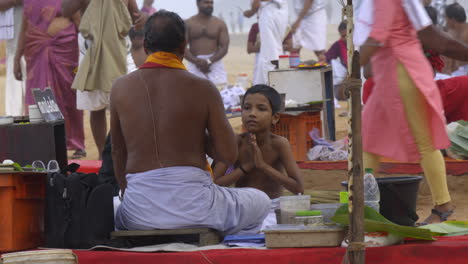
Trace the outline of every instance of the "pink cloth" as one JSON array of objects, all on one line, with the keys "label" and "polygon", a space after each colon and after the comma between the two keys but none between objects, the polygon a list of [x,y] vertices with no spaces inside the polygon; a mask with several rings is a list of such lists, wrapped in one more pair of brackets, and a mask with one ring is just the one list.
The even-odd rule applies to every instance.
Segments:
[{"label": "pink cloth", "polygon": [[445,128],[445,119],[443,115],[443,108],[440,94],[433,78],[433,72],[431,66],[424,55],[421,44],[417,37],[417,32],[413,27],[402,6],[402,0],[374,0],[374,15],[376,19],[369,36],[384,45],[372,58],[373,77],[376,84],[373,94],[369,99],[363,112],[363,122],[362,126],[363,146],[365,151],[404,162],[415,162],[420,160],[420,155],[413,136],[409,127],[399,89],[397,75],[397,63],[401,62],[428,103],[429,123],[433,141],[433,146],[437,149],[443,149],[450,145]]},{"label": "pink cloth", "polygon": [[155,8],[151,6],[152,7],[149,7],[145,5],[141,8],[141,12],[145,13],[149,16],[150,16],[156,12],[156,9]]},{"label": "pink cloth", "polygon": [[77,38],[77,31],[76,27],[73,23],[58,33],[54,36],[50,36],[47,32],[49,26],[53,19],[62,15],[60,13],[62,0],[24,0],[24,16],[27,20],[27,30],[25,36],[25,50],[24,54],[27,65],[26,92],[26,105],[36,104],[31,92],[33,88],[43,89],[48,87],[52,88],[59,107],[65,119],[65,123],[68,149],[73,150],[85,149],[84,141],[83,112],[76,109],[76,92],[70,88],[74,78],[74,71],[78,65],[78,60],[79,52]]}]

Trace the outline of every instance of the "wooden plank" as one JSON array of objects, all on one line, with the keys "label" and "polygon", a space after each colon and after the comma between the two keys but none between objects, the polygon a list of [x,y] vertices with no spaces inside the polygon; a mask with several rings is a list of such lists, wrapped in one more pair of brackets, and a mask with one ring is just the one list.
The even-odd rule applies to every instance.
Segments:
[{"label": "wooden plank", "polygon": [[196,234],[217,233],[217,231],[213,229],[205,228],[196,228],[192,229],[168,229],[162,230],[164,229],[152,230],[133,230],[119,231],[115,231],[111,233],[111,237],[121,237],[144,236],[152,236],[175,235],[185,235]]}]

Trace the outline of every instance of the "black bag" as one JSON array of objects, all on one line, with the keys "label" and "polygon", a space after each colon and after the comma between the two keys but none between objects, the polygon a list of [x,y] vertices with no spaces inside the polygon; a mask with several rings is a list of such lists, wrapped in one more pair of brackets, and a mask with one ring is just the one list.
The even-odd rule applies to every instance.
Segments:
[{"label": "black bag", "polygon": [[93,173],[89,174],[79,173],[75,171],[80,167],[76,164],[71,164],[59,173],[49,173],[47,177],[45,216],[45,227],[46,247],[57,248],[65,248],[78,249],[89,248],[98,244],[105,243],[109,238],[110,233],[114,230],[113,195],[113,189],[111,185],[107,183],[100,183],[97,175]]}]

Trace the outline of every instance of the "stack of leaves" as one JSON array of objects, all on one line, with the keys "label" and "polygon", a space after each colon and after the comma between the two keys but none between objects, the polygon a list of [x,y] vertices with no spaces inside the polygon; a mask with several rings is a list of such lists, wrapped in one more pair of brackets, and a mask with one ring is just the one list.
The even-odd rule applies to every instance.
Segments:
[{"label": "stack of leaves", "polygon": [[12,163],[14,164],[0,164],[0,172],[10,172],[19,171],[23,171],[22,167],[17,163]]},{"label": "stack of leaves", "polygon": [[448,221],[440,223],[425,225],[426,226],[422,226],[419,228],[431,230],[432,232],[447,233],[446,236],[457,236],[468,235],[468,222],[458,221]]},{"label": "stack of leaves", "polygon": [[[366,232],[386,232],[405,238],[413,238],[423,240],[437,240],[433,237],[447,235],[447,232],[434,232],[429,229],[425,229],[398,225],[390,221],[370,207],[365,206],[364,213],[364,228]],[[345,204],[338,209],[332,219],[336,223],[345,225],[349,225],[349,219],[348,206],[349,205]]]}]

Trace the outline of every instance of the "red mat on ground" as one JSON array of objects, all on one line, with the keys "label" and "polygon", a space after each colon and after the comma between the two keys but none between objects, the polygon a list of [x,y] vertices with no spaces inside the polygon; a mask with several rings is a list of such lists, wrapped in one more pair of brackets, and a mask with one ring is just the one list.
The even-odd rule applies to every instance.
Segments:
[{"label": "red mat on ground", "polygon": [[[74,251],[78,256],[80,264],[96,263],[117,264],[130,263],[147,264],[160,263],[183,264],[194,263],[199,264],[203,263],[230,264],[246,263],[265,264],[279,264],[286,263],[291,264],[308,263],[341,263],[345,252],[345,248],[306,248],[304,249],[287,249],[265,250],[243,249],[214,250],[194,252],[174,253],[142,253],[107,251]],[[366,262],[384,264],[388,263],[437,264],[443,263],[458,264],[463,264],[468,263],[468,236],[462,236],[458,237],[444,237],[434,242],[428,242],[414,241],[404,245],[376,248],[368,248],[366,251]]]},{"label": "red mat on ground", "polygon": [[[390,174],[422,174],[422,169],[418,163],[402,163],[383,159],[381,168],[383,173]],[[347,170],[348,165],[346,161],[329,162],[317,161],[306,161],[297,163],[301,169],[326,170]],[[451,175],[459,175],[468,174],[468,161],[459,161],[451,159],[446,159],[446,163],[447,173]],[[102,163],[100,160],[70,160],[69,163],[76,163],[81,165],[79,171],[85,173],[98,173]]]},{"label": "red mat on ground", "polygon": [[[381,164],[381,173],[388,174],[419,174],[423,173],[422,169],[418,163],[408,163],[395,161],[383,158]],[[337,161],[333,162],[323,161],[299,161],[298,164],[301,169],[324,170],[348,170],[348,161]],[[468,174],[468,160],[457,160],[446,158],[445,160],[447,173],[455,176],[459,175]]]}]

